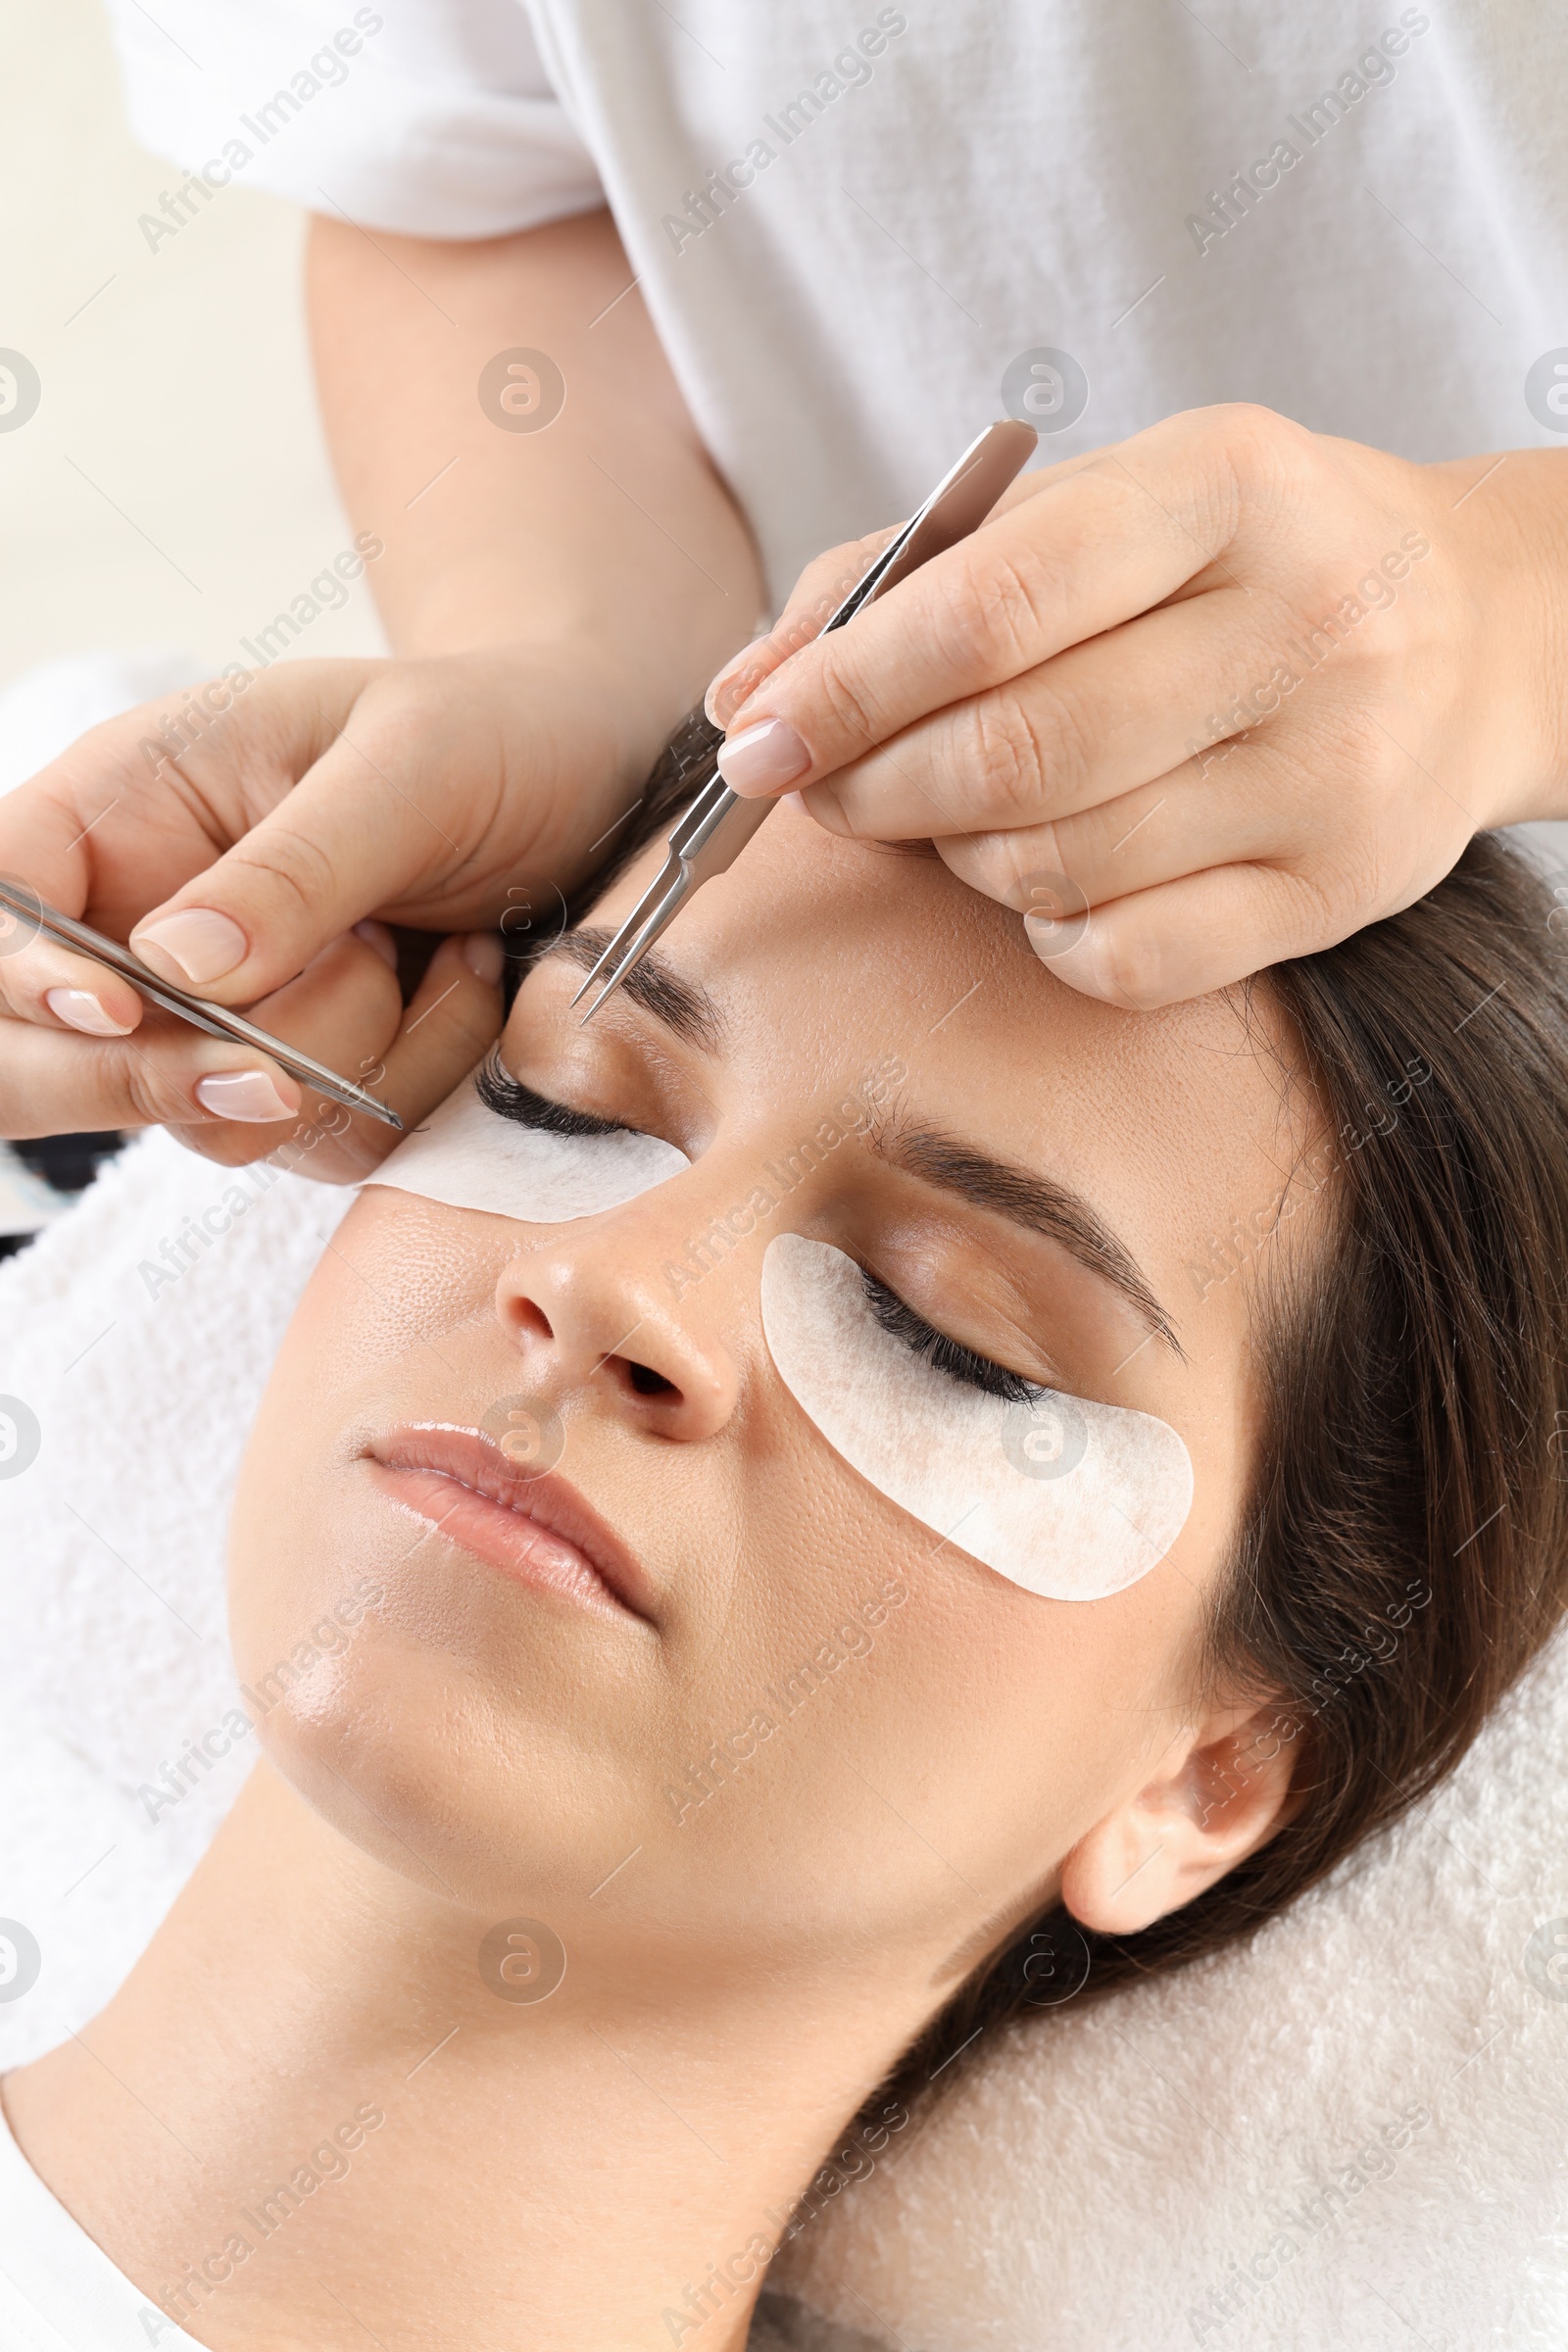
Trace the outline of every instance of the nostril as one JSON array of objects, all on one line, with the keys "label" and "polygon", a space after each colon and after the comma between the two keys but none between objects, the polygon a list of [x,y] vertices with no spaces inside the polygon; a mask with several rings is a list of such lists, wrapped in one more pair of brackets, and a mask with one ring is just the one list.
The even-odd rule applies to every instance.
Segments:
[{"label": "nostril", "polygon": [[551,1322],[541,1307],[533,1300],[525,1297],[519,1297],[514,1301],[513,1312],[515,1337],[548,1343],[555,1337]]},{"label": "nostril", "polygon": [[630,1383],[634,1391],[639,1395],[650,1396],[674,1393],[674,1384],[662,1376],[649,1366],[632,1361],[628,1367]]}]

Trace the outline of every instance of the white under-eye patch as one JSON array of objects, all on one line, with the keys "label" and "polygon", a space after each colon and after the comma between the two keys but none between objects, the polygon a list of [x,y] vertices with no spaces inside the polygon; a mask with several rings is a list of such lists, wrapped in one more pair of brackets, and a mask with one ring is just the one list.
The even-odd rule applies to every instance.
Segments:
[{"label": "white under-eye patch", "polygon": [[1188,1519],[1194,1492],[1191,1459],[1178,1433],[1153,1416],[1048,1391],[1034,1402],[1008,1402],[966,1386],[920,1357],[878,1321],[857,1263],[830,1245],[788,1233],[773,1237],[764,1255],[761,1284],[762,1326],[774,1364],[795,1400],[833,1448],[880,1493],[957,1547],[1028,1591],[1054,1599],[1089,1600],[1112,1594],[1145,1576],[1163,1558]]},{"label": "white under-eye patch", "polygon": [[660,1138],[628,1131],[573,1137],[525,1127],[492,1112],[477,1096],[475,1071],[441,1104],[425,1125],[399,1144],[368,1181],[457,1207],[481,1210],[525,1222],[556,1223],[598,1214],[615,1207],[689,1168],[690,1162],[678,1149]]}]

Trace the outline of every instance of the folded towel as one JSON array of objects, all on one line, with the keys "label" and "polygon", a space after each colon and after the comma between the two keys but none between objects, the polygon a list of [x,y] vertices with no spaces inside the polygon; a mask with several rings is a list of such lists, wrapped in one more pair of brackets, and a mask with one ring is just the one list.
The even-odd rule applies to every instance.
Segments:
[{"label": "folded towel", "polygon": [[0,1242],[32,1234],[69,1206],[69,1199],[29,1169],[10,1145],[0,1141]]},{"label": "folded towel", "polygon": [[39,1981],[22,1999],[0,2000],[0,2066],[36,2054],[100,2007],[147,1940],[234,1797],[255,1747],[244,1740],[175,1802],[137,1793],[238,1701],[225,1632],[222,1554],[229,1498],[247,1430],[293,1305],[353,1194],[267,1170],[225,1171],[156,1132],[137,1142],[27,1249],[0,1264],[0,1573],[5,1638],[0,1649],[0,1815],[7,1825],[1,1912],[26,1925],[43,1950]]},{"label": "folded towel", "polygon": [[1244,1948],[1121,1994],[1078,2017],[1059,2009],[973,2044],[953,2066],[948,2093],[798,2235],[769,2281],[834,2319],[924,2352],[1559,2352],[1568,2339],[1568,2248],[1561,2204],[1562,2118],[1568,2095],[1568,1643],[1560,1638],[1445,1787]]}]

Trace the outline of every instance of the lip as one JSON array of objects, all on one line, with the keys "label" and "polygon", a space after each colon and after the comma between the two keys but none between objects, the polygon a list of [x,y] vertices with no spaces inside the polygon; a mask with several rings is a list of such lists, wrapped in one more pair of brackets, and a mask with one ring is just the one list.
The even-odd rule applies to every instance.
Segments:
[{"label": "lip", "polygon": [[444,1423],[404,1424],[375,1441],[365,1453],[377,1485],[394,1500],[481,1559],[520,1583],[605,1614],[629,1615],[653,1625],[653,1586],[640,1562],[623,1546],[568,1481],[552,1471],[524,1478],[482,1431]]}]

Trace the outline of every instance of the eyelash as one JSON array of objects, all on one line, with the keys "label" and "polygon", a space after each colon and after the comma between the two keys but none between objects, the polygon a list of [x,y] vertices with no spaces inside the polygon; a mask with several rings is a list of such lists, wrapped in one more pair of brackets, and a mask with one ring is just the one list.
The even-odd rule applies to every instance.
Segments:
[{"label": "eyelash", "polygon": [[861,1267],[861,1278],[868,1303],[883,1329],[906,1346],[912,1353],[952,1379],[1006,1402],[1031,1403],[1047,1393],[1044,1387],[993,1362],[935,1330],[886,1286]]},{"label": "eyelash", "polygon": [[622,1123],[573,1109],[546,1098],[511,1074],[493,1055],[483,1066],[475,1082],[477,1096],[488,1109],[525,1128],[565,1136],[593,1136],[629,1132]]}]

